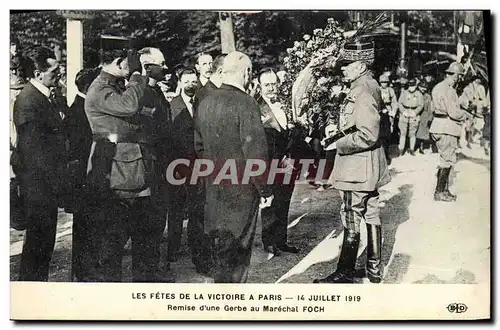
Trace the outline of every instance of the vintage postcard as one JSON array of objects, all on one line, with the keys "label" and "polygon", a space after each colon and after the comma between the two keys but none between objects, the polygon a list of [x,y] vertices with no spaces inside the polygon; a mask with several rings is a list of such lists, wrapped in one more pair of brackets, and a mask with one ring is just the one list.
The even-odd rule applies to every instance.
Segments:
[{"label": "vintage postcard", "polygon": [[272,10],[238,11],[189,10],[54,10],[50,11],[10,11],[10,299],[12,320],[482,320],[491,319],[491,100],[491,12],[482,10],[384,10]]}]

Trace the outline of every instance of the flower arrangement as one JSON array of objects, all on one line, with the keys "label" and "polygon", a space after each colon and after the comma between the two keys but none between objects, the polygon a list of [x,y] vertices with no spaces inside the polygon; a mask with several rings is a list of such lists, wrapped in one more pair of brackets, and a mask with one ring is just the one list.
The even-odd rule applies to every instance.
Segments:
[{"label": "flower arrangement", "polygon": [[307,113],[308,124],[314,126],[323,124],[328,121],[334,120],[337,112],[338,104],[337,99],[331,94],[332,88],[340,83],[340,77],[333,75],[334,64],[334,59],[336,59],[345,39],[344,34],[344,30],[339,27],[339,23],[332,18],[329,18],[324,29],[315,29],[311,35],[305,34],[301,41],[295,41],[293,47],[286,50],[287,54],[283,59],[283,64],[287,73],[286,79],[282,83],[279,88],[280,102],[285,105],[289,119],[293,121],[292,109],[294,105],[292,92],[294,84],[304,68],[314,68],[313,76],[303,89],[303,96],[300,101],[300,105],[296,106],[296,112],[297,110],[302,114]]},{"label": "flower arrangement", "polygon": [[364,33],[377,28],[387,17],[382,13],[373,21],[368,21],[356,31],[350,32],[344,31],[335,19],[329,18],[324,29],[315,29],[311,35],[307,34],[299,41],[295,41],[293,47],[286,50],[287,54],[283,59],[283,64],[287,73],[286,77],[279,86],[279,100],[285,107],[288,118],[291,122],[296,121],[293,112],[301,118],[306,113],[307,122],[301,124],[306,124],[310,130],[320,129],[327,124],[338,125],[340,103],[345,94],[341,93],[339,86],[343,84],[341,75],[337,70],[337,61],[342,54],[344,44],[355,39]]}]

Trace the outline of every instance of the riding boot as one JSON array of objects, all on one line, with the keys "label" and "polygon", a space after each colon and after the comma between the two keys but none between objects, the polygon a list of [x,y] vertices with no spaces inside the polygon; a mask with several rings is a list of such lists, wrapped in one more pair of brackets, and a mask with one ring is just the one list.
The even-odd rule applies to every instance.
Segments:
[{"label": "riding boot", "polygon": [[447,195],[455,200],[457,199],[457,196],[453,194],[449,191],[449,178],[451,171],[451,167],[449,167],[442,170],[445,172],[443,175],[445,178],[445,187],[444,191]]},{"label": "riding boot", "polygon": [[381,258],[382,250],[382,234],[381,225],[376,225],[366,224],[367,230],[368,241],[367,246],[367,253],[366,274],[371,283],[381,283],[383,275]]},{"label": "riding boot", "polygon": [[342,248],[341,249],[336,271],[327,277],[322,279],[318,279],[314,280],[314,283],[353,283],[354,273],[358,250],[360,242],[360,233],[350,229],[344,228]]},{"label": "riding boot", "polygon": [[434,200],[436,201],[440,201],[449,202],[454,201],[452,200],[454,199],[445,192],[446,186],[445,168],[439,168],[437,175],[437,180],[436,189],[434,195]]}]

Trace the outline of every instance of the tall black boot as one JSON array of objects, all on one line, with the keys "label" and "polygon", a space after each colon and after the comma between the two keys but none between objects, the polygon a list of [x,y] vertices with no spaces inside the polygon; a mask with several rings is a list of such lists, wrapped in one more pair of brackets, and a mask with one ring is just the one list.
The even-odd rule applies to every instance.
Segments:
[{"label": "tall black boot", "polygon": [[445,173],[445,169],[441,168],[439,168],[437,175],[437,180],[436,189],[434,195],[434,199],[435,201],[439,201],[450,202],[454,199],[445,192],[446,186],[446,182],[447,178],[443,175],[447,174]]},{"label": "tall black boot", "polygon": [[376,225],[366,224],[367,230],[368,241],[367,246],[367,253],[366,274],[371,283],[381,283],[383,275],[381,258],[382,250],[382,231],[380,225]]},{"label": "tall black boot", "polygon": [[444,171],[443,175],[445,179],[445,183],[444,192],[455,201],[457,198],[457,196],[453,194],[449,191],[449,178],[451,171],[451,167],[450,167],[442,169]]},{"label": "tall black boot", "polygon": [[341,251],[338,262],[336,271],[327,277],[322,279],[318,279],[314,280],[314,283],[353,283],[354,273],[358,250],[360,242],[360,233],[350,229],[344,228],[343,241]]}]

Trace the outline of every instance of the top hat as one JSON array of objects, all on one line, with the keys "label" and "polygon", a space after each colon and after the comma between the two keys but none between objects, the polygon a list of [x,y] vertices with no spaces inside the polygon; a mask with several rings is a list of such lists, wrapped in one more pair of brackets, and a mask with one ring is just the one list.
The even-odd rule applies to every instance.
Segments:
[{"label": "top hat", "polygon": [[343,46],[339,60],[345,63],[351,63],[359,61],[370,63],[374,62],[375,56],[375,48],[373,42],[363,42],[358,40],[356,41],[347,43]]}]

